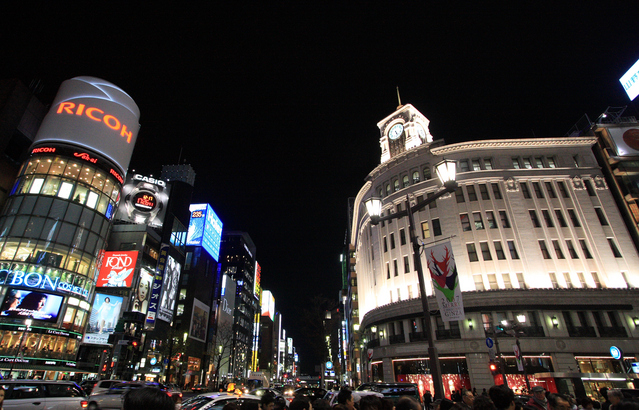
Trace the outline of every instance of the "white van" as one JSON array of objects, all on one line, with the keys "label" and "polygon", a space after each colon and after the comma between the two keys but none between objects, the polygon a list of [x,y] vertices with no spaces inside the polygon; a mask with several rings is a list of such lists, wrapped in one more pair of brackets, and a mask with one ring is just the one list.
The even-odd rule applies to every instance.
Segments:
[{"label": "white van", "polygon": [[72,381],[51,381],[39,380],[20,379],[16,380],[1,380],[0,385],[5,391],[5,397],[3,405],[3,410],[14,409],[24,409],[37,410],[44,409],[67,410],[75,410],[86,409],[88,402],[87,398],[82,388]]}]

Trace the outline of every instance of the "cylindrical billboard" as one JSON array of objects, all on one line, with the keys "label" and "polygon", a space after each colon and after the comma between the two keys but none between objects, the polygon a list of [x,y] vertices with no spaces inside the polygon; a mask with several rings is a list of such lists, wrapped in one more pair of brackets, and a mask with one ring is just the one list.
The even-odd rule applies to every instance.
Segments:
[{"label": "cylindrical billboard", "polygon": [[139,129],[139,108],[130,96],[113,84],[97,78],[84,76],[73,78],[63,82],[60,87],[50,110],[42,122],[34,141],[34,146],[44,143],[66,143],[92,150],[108,158],[118,166],[123,175],[126,173],[134,147]]}]

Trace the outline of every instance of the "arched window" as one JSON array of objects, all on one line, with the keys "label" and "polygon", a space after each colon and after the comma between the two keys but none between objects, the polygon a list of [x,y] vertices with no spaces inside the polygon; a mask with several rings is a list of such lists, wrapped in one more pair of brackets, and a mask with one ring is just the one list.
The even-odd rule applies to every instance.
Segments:
[{"label": "arched window", "polygon": [[412,175],[413,183],[415,183],[419,182],[420,178],[419,173],[418,171],[414,171]]},{"label": "arched window", "polygon": [[399,191],[400,187],[399,181],[400,180],[396,179],[393,184],[394,186],[394,190],[395,192]]}]

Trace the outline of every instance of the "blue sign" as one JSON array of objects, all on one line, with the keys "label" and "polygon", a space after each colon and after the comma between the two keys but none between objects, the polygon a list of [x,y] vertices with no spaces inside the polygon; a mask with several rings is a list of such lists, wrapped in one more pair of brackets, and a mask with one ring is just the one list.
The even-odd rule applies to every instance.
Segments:
[{"label": "blue sign", "polygon": [[160,300],[160,296],[162,291],[162,286],[168,257],[169,245],[163,243],[160,247],[160,253],[153,282],[144,328],[146,330],[153,330],[154,328]]},{"label": "blue sign", "polygon": [[152,357],[150,360],[150,364],[153,365],[154,365],[158,362],[157,361],[156,357]]},{"label": "blue sign", "polygon": [[490,338],[486,338],[486,344],[489,349],[493,347],[494,345],[494,341]]},{"label": "blue sign", "polygon": [[209,204],[191,204],[189,208],[191,215],[187,235],[186,245],[191,246],[202,246],[217,262],[219,258],[219,252],[223,225],[221,221],[217,216]]},{"label": "blue sign", "polygon": [[613,358],[618,360],[622,358],[623,357],[623,353],[621,349],[615,346],[611,346],[610,349],[610,353]]},{"label": "blue sign", "polygon": [[331,361],[327,361],[325,365],[326,369],[328,370],[333,369],[333,363]]}]

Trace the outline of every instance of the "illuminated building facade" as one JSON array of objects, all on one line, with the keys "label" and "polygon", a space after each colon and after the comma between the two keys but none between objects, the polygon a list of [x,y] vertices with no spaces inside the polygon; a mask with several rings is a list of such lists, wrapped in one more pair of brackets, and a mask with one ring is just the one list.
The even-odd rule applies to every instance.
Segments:
[{"label": "illuminated building facade", "polygon": [[[442,140],[433,141],[427,130],[428,122],[413,106],[405,105],[379,123],[382,161],[370,174],[355,200],[351,236],[355,261],[351,274],[351,293],[350,330],[358,332],[360,355],[351,355],[353,366],[359,365],[361,381],[412,381],[433,392],[418,282],[413,262],[407,217],[372,225],[363,203],[370,197],[382,197],[384,216],[405,209],[407,197],[413,204],[441,189],[432,167],[443,159],[456,160],[459,189],[414,214],[417,235],[424,246],[420,257],[426,273],[430,245],[450,241],[463,297],[464,321],[443,321],[434,296],[432,280],[425,281],[446,395],[463,387],[488,388],[503,376],[490,374],[489,362],[495,359],[485,340],[497,330],[509,386],[520,392],[526,388],[524,372],[518,370],[513,349],[516,339],[495,329],[504,319],[524,333],[519,336],[524,366],[531,386],[542,385],[550,391],[595,396],[599,386],[627,387],[637,376],[626,373],[639,354],[636,342],[639,332],[639,255],[593,152],[596,137],[579,137],[485,140],[445,145]],[[611,358],[610,346],[619,347],[625,354],[623,362]]]},{"label": "illuminated building facade", "polygon": [[12,368],[24,376],[23,371],[37,371],[41,377],[56,378],[62,373],[76,370],[76,354],[90,318],[90,307],[94,297],[98,260],[105,245],[139,127],[139,110],[133,100],[119,88],[105,81],[90,77],[76,77],[63,83],[29,150],[29,157],[23,164],[0,217],[0,290],[3,300],[0,310],[0,369]]}]

